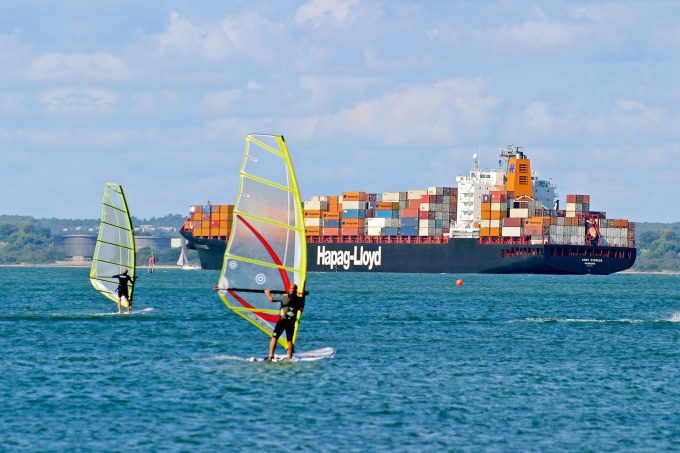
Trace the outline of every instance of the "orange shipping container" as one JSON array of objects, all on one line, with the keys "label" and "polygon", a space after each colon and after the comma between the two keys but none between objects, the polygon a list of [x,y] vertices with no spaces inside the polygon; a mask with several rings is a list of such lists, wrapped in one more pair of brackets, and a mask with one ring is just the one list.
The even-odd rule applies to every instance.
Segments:
[{"label": "orange shipping container", "polygon": [[419,208],[413,208],[409,207],[409,208],[402,209],[400,212],[400,217],[418,217],[419,213]]},{"label": "orange shipping container", "polygon": [[377,202],[375,206],[376,211],[377,210],[398,210],[399,208],[399,202]]},{"label": "orange shipping container", "polygon": [[320,235],[321,229],[321,227],[305,227],[305,234],[309,236],[316,236]]},{"label": "orange shipping container", "polygon": [[321,218],[322,216],[322,211],[318,210],[304,210],[304,217],[307,218]]},{"label": "orange shipping container", "polygon": [[364,227],[365,223],[365,219],[360,219],[344,218],[346,219],[342,219],[341,224],[343,228],[349,227],[352,228],[357,228]]},{"label": "orange shipping container", "polygon": [[610,222],[611,227],[616,228],[628,228],[629,224],[628,220],[622,219],[611,219]]},{"label": "orange shipping container", "polygon": [[341,213],[339,212],[323,212],[322,214],[322,218],[326,220],[339,220],[341,217]]},{"label": "orange shipping container", "polygon": [[361,228],[342,227],[341,232],[342,235],[349,236],[356,236],[363,235],[364,230]]},{"label": "orange shipping container", "polygon": [[200,212],[195,212],[191,214],[191,219],[194,220],[201,220],[202,218],[202,213]]},{"label": "orange shipping container", "polygon": [[195,236],[199,237],[204,236],[202,228],[194,228],[192,234]]},{"label": "orange shipping container", "polygon": [[363,192],[342,192],[342,201],[365,201],[367,195]]},{"label": "orange shipping container", "polygon": [[481,204],[481,208],[482,212],[487,211],[491,211],[491,202],[482,202]]},{"label": "orange shipping container", "polygon": [[481,215],[481,220],[490,220],[491,218],[491,211],[487,210],[482,210]]},{"label": "orange shipping container", "polygon": [[505,211],[491,211],[490,214],[490,219],[494,220],[498,220],[506,217],[507,215]]}]

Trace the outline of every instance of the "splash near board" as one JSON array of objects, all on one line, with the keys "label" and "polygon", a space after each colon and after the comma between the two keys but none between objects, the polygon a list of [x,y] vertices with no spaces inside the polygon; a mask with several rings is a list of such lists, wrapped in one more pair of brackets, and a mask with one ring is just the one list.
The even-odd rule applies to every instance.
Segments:
[{"label": "splash near board", "polygon": [[[302,203],[290,156],[283,136],[256,134],[246,135],[244,156],[240,172],[240,181],[236,204],[234,208],[232,229],[225,252],[222,270],[217,287],[220,298],[229,309],[271,337],[276,323],[280,319],[277,305],[270,303],[263,290],[269,289],[274,294],[284,294],[294,282],[300,291],[304,290],[307,272],[307,252]],[[297,339],[300,317],[298,315],[292,341]],[[278,340],[279,344],[285,347],[287,343],[284,333]]]},{"label": "splash near board", "polygon": [[[106,183],[104,189],[101,221],[90,271],[90,280],[95,289],[104,296],[117,304],[118,300],[118,279],[111,277],[127,270],[132,280],[128,285],[128,298],[131,302],[134,294],[135,260],[135,245],[133,228],[123,190],[120,185],[112,183]],[[123,298],[121,306],[128,308],[129,304],[128,299]]]}]

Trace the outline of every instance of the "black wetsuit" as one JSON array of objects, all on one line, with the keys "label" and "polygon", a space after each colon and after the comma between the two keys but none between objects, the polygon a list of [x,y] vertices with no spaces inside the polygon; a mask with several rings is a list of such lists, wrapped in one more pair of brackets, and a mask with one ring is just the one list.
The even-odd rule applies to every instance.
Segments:
[{"label": "black wetsuit", "polygon": [[298,296],[297,292],[284,294],[280,299],[273,299],[272,302],[281,302],[280,317],[274,329],[274,336],[277,340],[285,329],[287,340],[292,342],[293,340],[296,319],[299,311],[303,310],[305,303],[305,297],[308,293],[308,291],[304,291],[302,296]]},{"label": "black wetsuit", "polygon": [[129,275],[125,274],[118,274],[111,277],[112,278],[118,278],[119,283],[117,290],[117,294],[119,298],[125,297],[129,302],[128,283],[133,283],[133,279]]}]

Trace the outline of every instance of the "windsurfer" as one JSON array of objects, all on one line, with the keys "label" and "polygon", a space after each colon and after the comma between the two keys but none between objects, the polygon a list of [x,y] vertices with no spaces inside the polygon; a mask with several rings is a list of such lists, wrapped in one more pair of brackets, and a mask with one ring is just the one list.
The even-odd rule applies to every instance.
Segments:
[{"label": "windsurfer", "polygon": [[113,276],[110,278],[118,278],[118,282],[119,282],[117,290],[118,302],[118,314],[122,313],[121,305],[123,297],[125,298],[128,304],[127,311],[129,313],[131,313],[131,303],[128,291],[128,282],[132,283],[134,279],[128,275],[128,270],[126,269],[121,273]]},{"label": "windsurfer", "polygon": [[281,299],[274,299],[271,295],[269,290],[265,290],[265,294],[270,302],[278,302],[281,304],[279,321],[276,323],[270,343],[269,350],[268,359],[273,360],[276,343],[281,335],[285,330],[286,336],[288,357],[290,360],[293,356],[294,348],[293,341],[295,330],[296,319],[301,315],[305,302],[305,297],[309,291],[298,292],[297,284],[291,284],[289,288],[289,292],[282,295]]}]

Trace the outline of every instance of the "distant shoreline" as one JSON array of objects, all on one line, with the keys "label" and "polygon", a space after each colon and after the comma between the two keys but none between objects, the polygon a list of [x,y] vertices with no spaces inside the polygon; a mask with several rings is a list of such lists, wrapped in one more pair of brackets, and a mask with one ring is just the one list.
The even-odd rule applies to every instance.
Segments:
[{"label": "distant shoreline", "polygon": [[[72,264],[64,263],[19,263],[17,264],[0,264],[0,267],[34,267],[39,268],[46,267],[69,268],[90,268],[91,264],[89,263],[76,263]],[[155,266],[156,269],[181,269],[181,266],[164,264],[161,265],[157,264]],[[137,266],[136,269],[139,270],[141,269],[146,270],[148,266]]]},{"label": "distant shoreline", "polygon": [[[0,267],[34,267],[38,268],[45,267],[68,268],[89,268],[91,263],[76,263],[72,264],[66,263],[38,263],[34,264],[26,263],[20,263],[16,264],[0,264]],[[618,273],[620,274],[663,275],[680,275],[680,271],[640,271],[627,269]],[[169,264],[164,264],[162,265],[156,264],[155,269],[181,269],[181,266]],[[137,270],[146,270],[148,266],[137,266]]]}]

